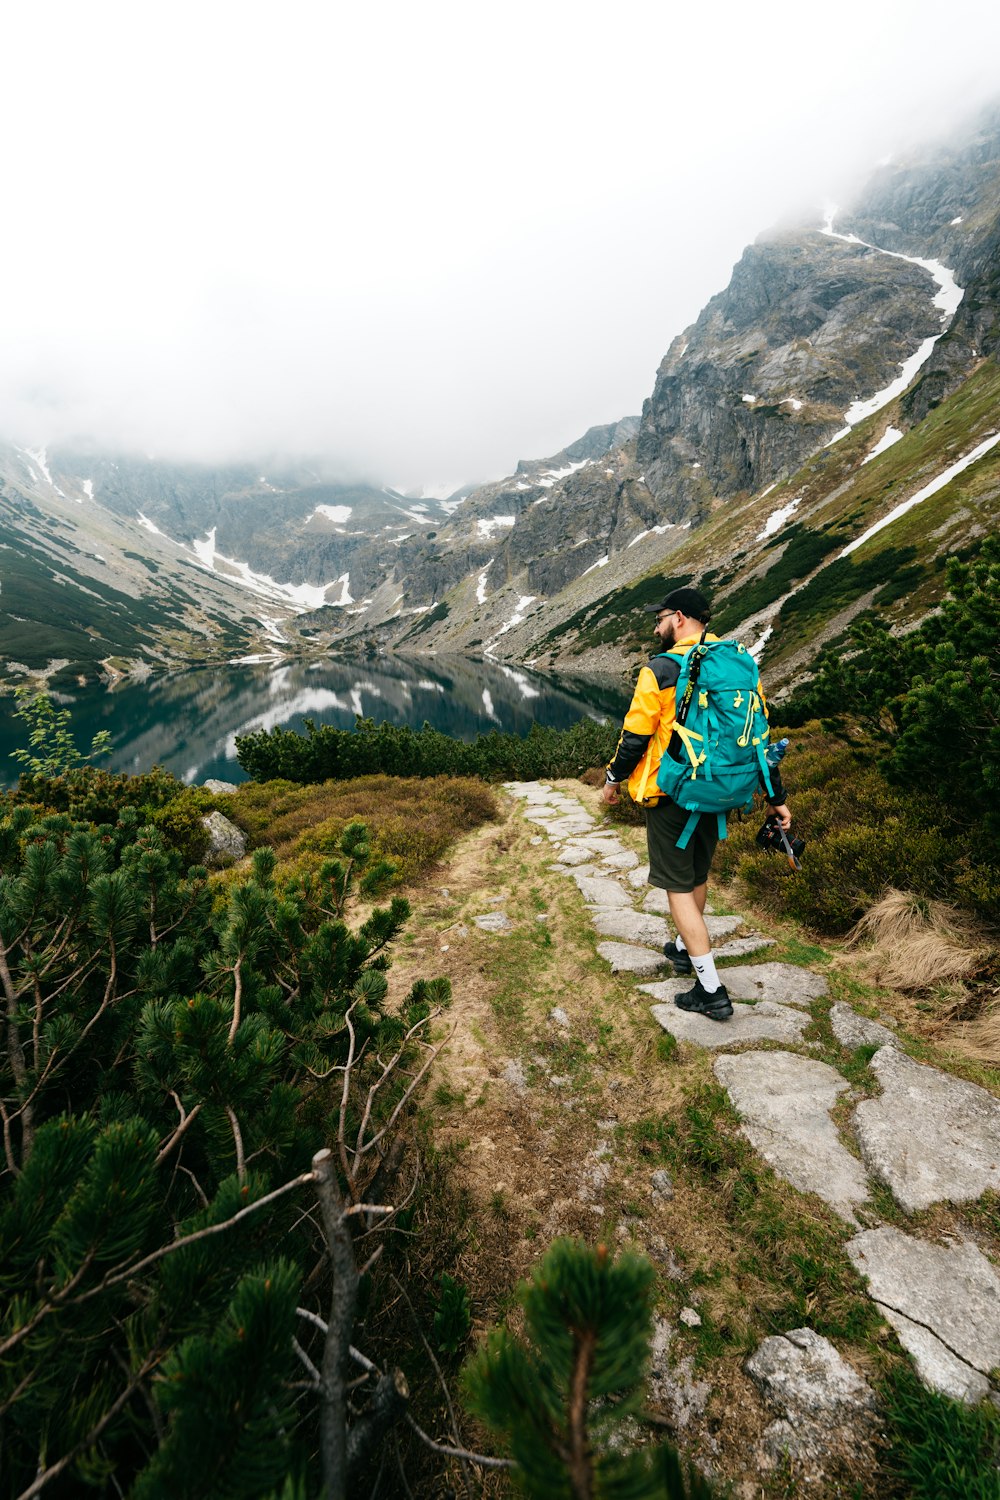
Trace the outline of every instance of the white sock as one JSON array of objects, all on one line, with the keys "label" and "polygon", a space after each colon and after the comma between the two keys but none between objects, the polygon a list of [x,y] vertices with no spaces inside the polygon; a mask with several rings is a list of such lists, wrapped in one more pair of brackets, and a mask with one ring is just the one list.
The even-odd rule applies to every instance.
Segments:
[{"label": "white sock", "polygon": [[686,946],[684,940],[678,931],[674,940],[677,951],[681,952],[686,951]]},{"label": "white sock", "polygon": [[711,952],[703,956],[697,956],[691,955],[691,961],[698,979],[707,992],[712,993],[716,991],[722,986],[716,968],[714,958]]}]

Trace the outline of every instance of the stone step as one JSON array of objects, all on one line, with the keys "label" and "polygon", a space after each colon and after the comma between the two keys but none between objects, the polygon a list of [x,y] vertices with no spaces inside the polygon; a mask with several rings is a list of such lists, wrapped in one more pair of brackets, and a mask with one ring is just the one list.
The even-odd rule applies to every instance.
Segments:
[{"label": "stone step", "polygon": [[792,964],[772,962],[760,964],[729,967],[724,971],[723,981],[731,997],[746,1000],[768,999],[778,1003],[808,1007],[812,1001],[827,995],[828,987],[825,977]]},{"label": "stone step", "polygon": [[835,1037],[844,1046],[853,1050],[866,1045],[899,1045],[895,1034],[883,1025],[859,1014],[847,1005],[839,1002],[832,1006],[829,1013]]},{"label": "stone step", "polygon": [[620,852],[615,852],[602,858],[602,864],[610,868],[619,870],[623,872],[631,870],[640,864],[638,856],[633,852],[622,849]]},{"label": "stone step", "polygon": [[751,934],[744,937],[732,939],[725,943],[713,948],[713,956],[718,959],[747,956],[770,946],[774,946],[775,940],[758,934]]},{"label": "stone step", "polygon": [[972,1243],[962,1240],[943,1245],[909,1236],[894,1227],[884,1226],[857,1234],[844,1248],[868,1283],[869,1292],[913,1359],[919,1376],[929,1387],[955,1399],[976,1402],[991,1392],[987,1374],[1000,1364],[1000,1279],[991,1263]]},{"label": "stone step", "polygon": [[596,930],[603,936],[658,949],[661,963],[665,962],[662,949],[669,937],[669,931],[663,919],[623,908],[602,906],[592,910],[591,914]]},{"label": "stone step", "polygon": [[1000,1100],[982,1088],[915,1061],[893,1046],[882,1047],[869,1064],[882,1086],[881,1097],[862,1101],[855,1110],[854,1127],[868,1169],[889,1187],[900,1206],[911,1214],[943,1201],[955,1203],[974,1201],[989,1189],[1000,1190]]},{"label": "stone step", "polygon": [[751,1006],[736,1002],[733,1017],[723,1022],[715,1022],[702,1015],[681,1010],[673,1004],[675,995],[693,986],[693,975],[681,980],[668,980],[637,986],[661,1002],[652,1006],[652,1014],[662,1028],[680,1040],[693,1042],[710,1050],[718,1050],[747,1043],[765,1041],[798,1042],[810,1020],[809,1016],[800,1010],[766,1001]]},{"label": "stone step", "polygon": [[[741,1117],[741,1129],[756,1151],[786,1180],[801,1191],[815,1193],[832,1206],[847,1222],[856,1223],[853,1207],[868,1200],[868,1182],[862,1163],[843,1146],[829,1112],[840,1095],[850,1087],[846,1079],[828,1064],[783,1051],[768,1051],[717,1058],[712,1067]],[[791,1011],[804,1022],[801,1012]]]},{"label": "stone step", "polygon": [[632,902],[629,896],[618,882],[610,877],[590,876],[581,875],[577,870],[570,871],[587,904],[598,907],[614,907],[632,909]]},{"label": "stone step", "polygon": [[662,951],[629,943],[612,941],[597,943],[597,953],[609,963],[613,973],[626,972],[641,974],[655,973],[662,968],[665,962]]}]

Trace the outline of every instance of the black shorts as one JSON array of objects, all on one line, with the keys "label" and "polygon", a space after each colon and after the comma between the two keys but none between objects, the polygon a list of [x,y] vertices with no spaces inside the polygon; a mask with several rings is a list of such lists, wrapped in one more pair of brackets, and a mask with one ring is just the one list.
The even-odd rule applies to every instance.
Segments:
[{"label": "black shorts", "polygon": [[677,848],[677,840],[686,825],[689,814],[666,797],[645,809],[650,870],[649,883],[668,892],[689,893],[707,881],[718,840],[718,820],[715,814],[702,814],[685,849]]}]

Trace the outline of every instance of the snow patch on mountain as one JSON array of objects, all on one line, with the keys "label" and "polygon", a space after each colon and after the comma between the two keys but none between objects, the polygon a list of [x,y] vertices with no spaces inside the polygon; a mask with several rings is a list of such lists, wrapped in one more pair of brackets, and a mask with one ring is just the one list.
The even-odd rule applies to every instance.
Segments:
[{"label": "snow patch on mountain", "polygon": [[526,618],[529,606],[533,603],[538,596],[521,596],[513,614],[507,622],[500,628],[496,634],[483,648],[485,655],[489,656],[497,641]]},{"label": "snow patch on mountain", "polygon": [[828,207],[821,231],[825,236],[919,266],[927,272],[938,285],[932,304],[939,310],[942,327],[939,334],[923,341],[912,356],[900,364],[898,377],[886,387],[869,398],[855,401],[844,414],[845,426],[825,446],[830,447],[850,432],[852,428],[904,392],[929,357],[937,341],[949,326],[964,295],[964,289],[957,285],[952,271],[936,260],[910,256],[869,244],[853,234],[841,234],[833,230],[837,207]]},{"label": "snow patch on mountain", "polygon": [[552,488],[557,481],[568,477],[573,473],[592,462],[589,458],[576,462],[572,462],[565,468],[545,470],[537,481],[543,488]]},{"label": "snow patch on mountain", "polygon": [[352,507],[344,505],[337,506],[321,504],[317,506],[307,520],[312,521],[316,516],[322,516],[335,524],[342,525],[346,523],[352,514]]},{"label": "snow patch on mountain", "polygon": [[771,514],[754,540],[761,541],[775,534],[795,512],[801,503],[802,496],[798,496]]},{"label": "snow patch on mountain", "polygon": [[515,515],[500,515],[487,518],[477,519],[477,529],[480,539],[490,539],[497,529],[513,527],[516,520]]},{"label": "snow patch on mountain", "polygon": [[910,498],[898,505],[889,513],[848,545],[839,556],[846,557],[894,521],[950,483],[955,477],[1000,443],[1000,432],[988,437],[967,455],[954,464]]},{"label": "snow patch on mountain", "polygon": [[902,431],[890,425],[886,430],[882,437],[861,462],[867,464],[903,437]]}]

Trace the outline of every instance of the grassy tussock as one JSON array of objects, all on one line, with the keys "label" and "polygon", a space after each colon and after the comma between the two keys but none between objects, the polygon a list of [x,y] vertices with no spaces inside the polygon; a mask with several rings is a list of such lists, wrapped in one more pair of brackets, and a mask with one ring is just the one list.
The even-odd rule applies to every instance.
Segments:
[{"label": "grassy tussock", "polygon": [[966,978],[976,970],[985,946],[985,936],[975,919],[947,903],[921,897],[890,887],[857,923],[845,941],[849,948],[865,948],[860,962],[875,983],[908,992],[917,992]]}]

